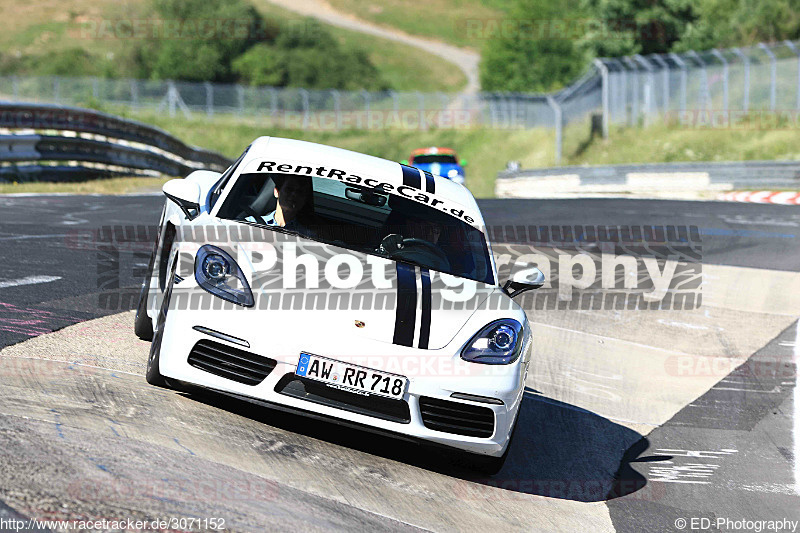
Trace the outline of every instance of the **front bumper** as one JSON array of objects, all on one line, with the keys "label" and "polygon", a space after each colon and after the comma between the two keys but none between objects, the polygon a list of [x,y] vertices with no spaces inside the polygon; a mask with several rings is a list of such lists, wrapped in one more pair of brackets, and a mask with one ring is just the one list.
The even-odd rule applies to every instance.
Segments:
[{"label": "front bumper", "polygon": [[[286,383],[295,379],[294,373],[300,350],[283,357],[275,354],[271,344],[260,339],[265,335],[245,335],[242,331],[249,331],[246,324],[231,325],[226,329],[217,326],[216,330],[248,341],[252,347],[246,348],[192,329],[196,325],[207,326],[214,315],[224,311],[180,312],[168,313],[162,342],[159,371],[166,377],[281,409],[333,420],[346,425],[459,449],[473,453],[494,456],[501,456],[506,448],[524,388],[524,366],[519,360],[516,364],[491,368],[498,375],[460,376],[409,376],[409,385],[403,399],[407,407],[407,417],[383,417],[337,406],[286,393]],[[274,360],[276,364],[263,380],[254,385],[238,382],[192,365],[188,361],[193,348],[201,340],[214,342]],[[472,408],[490,409],[494,415],[494,426],[490,437],[477,437],[432,429],[425,424],[420,408],[421,397],[423,402],[442,400],[459,403]],[[451,398],[453,392],[503,400],[501,405]],[[423,356],[433,358],[442,357],[441,350],[428,350]],[[318,354],[346,361],[347,356],[334,352]],[[477,365],[458,359],[458,364],[485,370],[488,365]]]}]

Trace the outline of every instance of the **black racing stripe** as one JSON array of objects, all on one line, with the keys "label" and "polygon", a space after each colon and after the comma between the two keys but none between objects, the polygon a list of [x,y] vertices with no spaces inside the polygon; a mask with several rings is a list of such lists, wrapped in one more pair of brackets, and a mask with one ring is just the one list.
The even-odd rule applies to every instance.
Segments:
[{"label": "black racing stripe", "polygon": [[398,261],[396,265],[397,281],[398,285],[396,315],[393,343],[400,345],[411,347],[413,343],[415,321],[416,319],[416,307],[417,293],[415,267]]},{"label": "black racing stripe", "polygon": [[426,192],[431,193],[435,193],[435,181],[434,177],[431,173],[427,171],[423,171],[424,174],[426,179]]},{"label": "black racing stripe", "polygon": [[401,165],[402,170],[403,174],[403,179],[404,185],[416,188],[417,189],[421,189],[421,175],[420,171],[416,168],[410,167],[405,165]]},{"label": "black racing stripe", "polygon": [[428,269],[422,268],[421,271],[422,291],[421,320],[419,342],[418,347],[422,349],[427,349],[429,344],[431,321],[431,302],[432,300],[430,275]]}]

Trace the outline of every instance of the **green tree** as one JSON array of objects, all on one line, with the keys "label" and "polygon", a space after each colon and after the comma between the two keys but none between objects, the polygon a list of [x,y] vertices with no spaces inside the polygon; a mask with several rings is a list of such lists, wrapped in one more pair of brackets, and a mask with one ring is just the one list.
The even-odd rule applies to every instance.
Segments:
[{"label": "green tree", "polygon": [[560,88],[576,78],[586,66],[587,55],[578,47],[574,32],[581,18],[580,10],[570,10],[549,0],[520,0],[509,9],[509,19],[515,23],[490,34],[482,53],[480,68],[480,82],[483,90],[521,92],[548,91]]},{"label": "green tree", "polygon": [[240,80],[255,85],[289,86],[316,89],[330,88],[352,90],[364,89],[379,90],[386,88],[377,70],[363,51],[346,49],[318,22],[308,18],[303,24],[295,24],[282,29],[273,43],[256,45],[233,61],[233,70]]},{"label": "green tree", "polygon": [[273,39],[277,30],[265,22],[252,5],[245,0],[153,0],[153,7],[161,22],[159,29],[161,34],[144,42],[136,52],[141,73],[146,77],[157,79],[175,79],[197,81],[232,81],[231,61],[256,43]]},{"label": "green tree", "polygon": [[239,79],[253,85],[282,86],[287,82],[286,54],[274,46],[263,44],[258,44],[234,60],[232,68]]},{"label": "green tree", "polygon": [[705,0],[696,6],[697,20],[687,25],[679,41],[673,48],[677,51],[709,49],[715,47],[726,47],[748,45],[762,41],[766,42],[800,38],[800,0]]},{"label": "green tree", "polygon": [[598,19],[598,28],[583,39],[581,44],[592,56],[609,57],[639,53],[645,54],[669,52],[685,32],[687,26],[697,20],[696,6],[708,0],[584,0],[584,8]]}]

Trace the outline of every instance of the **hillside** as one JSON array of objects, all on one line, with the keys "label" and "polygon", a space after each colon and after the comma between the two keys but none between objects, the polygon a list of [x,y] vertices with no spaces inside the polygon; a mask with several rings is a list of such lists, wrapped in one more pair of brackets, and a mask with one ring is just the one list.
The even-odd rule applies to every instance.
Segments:
[{"label": "hillside", "polygon": [[[150,0],[40,0],[35,3],[20,3],[15,0],[0,0],[0,66],[7,66],[20,58],[34,57],[32,74],[81,74],[81,67],[103,75],[103,69],[107,68],[124,77],[131,75],[132,68],[131,50],[137,39],[129,28],[139,24],[147,30],[153,25],[154,16],[148,12]],[[365,52],[385,83],[394,90],[405,91],[412,90],[454,92],[462,88],[466,82],[464,75],[442,59],[402,44],[330,26],[325,27],[341,45],[342,49],[356,49]],[[284,27],[302,28],[304,23],[299,17],[263,1],[254,1],[253,5],[269,24]],[[65,51],[74,52],[73,57],[63,57]],[[87,57],[82,57],[80,51],[88,52]],[[60,56],[50,60],[48,54]]]},{"label": "hillside", "polygon": [[487,26],[500,23],[505,16],[504,10],[513,0],[492,0],[484,2],[476,0],[427,0],[422,8],[413,0],[327,0],[336,9],[369,21],[386,26],[396,28],[410,34],[441,40],[456,45],[480,50],[483,46]]}]

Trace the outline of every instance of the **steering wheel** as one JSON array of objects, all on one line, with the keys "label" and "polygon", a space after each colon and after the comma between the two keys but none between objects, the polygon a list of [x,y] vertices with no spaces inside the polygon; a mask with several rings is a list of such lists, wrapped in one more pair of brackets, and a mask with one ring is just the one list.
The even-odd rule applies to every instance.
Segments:
[{"label": "steering wheel", "polygon": [[[444,252],[436,245],[426,240],[418,238],[406,238],[398,239],[399,235],[394,234],[386,236],[383,241],[380,248],[392,258],[403,259],[411,259],[421,263],[430,263],[435,270],[446,271],[450,271],[450,263],[448,258]],[[422,261],[414,258],[420,255],[424,255],[426,260]]]}]

